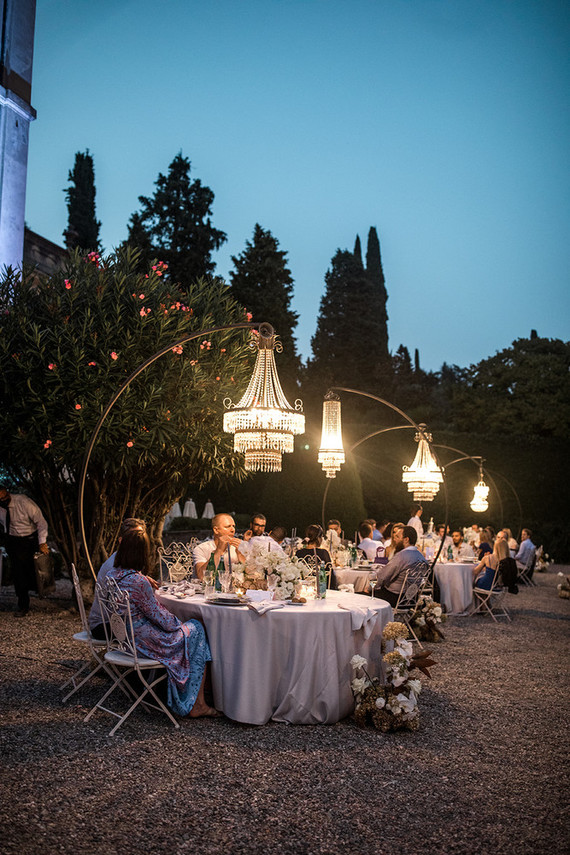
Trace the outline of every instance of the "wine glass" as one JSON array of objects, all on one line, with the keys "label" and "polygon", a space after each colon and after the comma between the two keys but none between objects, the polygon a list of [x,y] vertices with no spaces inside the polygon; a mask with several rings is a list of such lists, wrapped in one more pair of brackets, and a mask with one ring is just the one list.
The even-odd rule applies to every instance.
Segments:
[{"label": "wine glass", "polygon": [[377,584],[377,580],[375,576],[371,576],[369,584],[370,584],[371,592],[371,598],[374,598],[374,590]]}]

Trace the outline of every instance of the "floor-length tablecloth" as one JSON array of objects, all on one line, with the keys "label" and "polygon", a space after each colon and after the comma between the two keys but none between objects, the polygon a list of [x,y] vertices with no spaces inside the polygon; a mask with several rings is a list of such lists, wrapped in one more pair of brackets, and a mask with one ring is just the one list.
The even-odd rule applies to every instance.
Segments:
[{"label": "floor-length tablecloth", "polygon": [[[215,706],[235,721],[261,725],[271,720],[301,724],[334,723],[350,714],[354,705],[350,684],[352,675],[350,661],[355,652],[368,659],[371,676],[381,674],[381,633],[393,615],[391,606],[381,599],[369,600],[359,595],[329,591],[325,600],[309,602],[302,606],[287,605],[260,615],[244,606],[219,606],[206,603],[202,595],[182,600],[161,592],[156,595],[162,604],[181,619],[200,618],[205,625],[212,654],[212,678]],[[365,629],[353,631],[353,613],[338,607],[341,602],[355,609],[373,609],[376,615],[371,634],[365,639]]]},{"label": "floor-length tablecloth", "polygon": [[369,592],[369,583],[372,569],[378,569],[378,564],[376,568],[370,567],[357,568],[334,568],[333,571],[337,586],[341,584],[353,584],[355,592],[362,593]]},{"label": "floor-length tablecloth", "polygon": [[447,612],[451,614],[463,614],[470,608],[473,596],[473,563],[457,563],[453,562],[443,563],[438,562],[435,566],[435,575],[440,588],[440,597],[442,605],[446,606]]}]

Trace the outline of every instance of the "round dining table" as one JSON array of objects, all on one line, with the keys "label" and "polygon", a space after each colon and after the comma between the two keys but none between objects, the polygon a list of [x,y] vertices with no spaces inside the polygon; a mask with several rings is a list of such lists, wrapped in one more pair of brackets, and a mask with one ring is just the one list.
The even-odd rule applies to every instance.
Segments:
[{"label": "round dining table", "polygon": [[355,593],[370,593],[369,584],[371,576],[371,570],[378,570],[378,565],[366,565],[354,568],[345,567],[343,568],[334,568],[333,571],[337,587],[342,584],[353,584]]},{"label": "round dining table", "polygon": [[455,615],[467,614],[471,608],[473,596],[473,573],[474,563],[443,562],[437,562],[435,566],[435,576],[440,588],[440,596],[441,604],[445,605],[447,613]]},{"label": "round dining table", "polygon": [[382,671],[381,635],[384,627],[393,617],[392,607],[385,601],[329,590],[325,599],[309,601],[300,605],[289,604],[260,614],[244,605],[224,606],[206,602],[203,595],[180,598],[163,591],[157,591],[157,600],[182,621],[197,617],[205,626],[212,656],[211,672],[215,706],[229,718],[239,722],[261,725],[271,720],[297,724],[333,724],[353,712],[354,700],[351,689],[352,670],[349,660],[357,653],[367,659],[370,677],[380,676]]}]

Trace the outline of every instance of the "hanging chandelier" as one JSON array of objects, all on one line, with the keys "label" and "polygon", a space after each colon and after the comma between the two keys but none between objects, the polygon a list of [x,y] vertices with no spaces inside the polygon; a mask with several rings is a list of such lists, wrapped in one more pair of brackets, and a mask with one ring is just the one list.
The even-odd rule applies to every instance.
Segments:
[{"label": "hanging chandelier", "polygon": [[439,486],[443,481],[442,471],[435,460],[429,444],[432,440],[431,434],[427,432],[425,424],[420,424],[415,439],[418,443],[418,448],[412,466],[403,466],[402,480],[408,487],[408,491],[413,493],[414,501],[432,501],[439,490]]},{"label": "hanging chandelier", "polygon": [[473,498],[470,504],[471,509],[475,512],[480,513],[485,512],[488,508],[489,504],[488,503],[489,486],[486,485],[483,479],[483,470],[481,465],[479,476],[479,482],[475,485]]},{"label": "hanging chandelier", "polygon": [[262,323],[258,333],[253,332],[250,346],[258,349],[254,370],[246,391],[238,403],[234,405],[229,398],[224,400],[224,405],[228,411],[224,414],[223,430],[234,435],[234,451],[245,454],[245,467],[246,471],[279,472],[282,468],[282,454],[294,452],[294,435],[304,434],[305,420],[300,399],[295,401],[295,408],[291,407],[284,395],[278,376],[273,351],[282,352],[282,346],[270,324]]},{"label": "hanging chandelier", "polygon": [[345,462],[341,426],[341,402],[337,396],[329,392],[325,398],[323,405],[322,428],[321,443],[318,454],[318,460],[326,474],[326,478],[335,478],[341,466]]}]

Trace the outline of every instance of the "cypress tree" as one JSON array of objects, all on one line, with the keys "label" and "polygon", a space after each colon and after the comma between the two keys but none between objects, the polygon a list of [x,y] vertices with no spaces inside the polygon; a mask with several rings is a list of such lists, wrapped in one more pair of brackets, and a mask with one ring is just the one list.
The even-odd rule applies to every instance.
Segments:
[{"label": "cypress tree", "polygon": [[354,251],[353,254],[360,267],[364,268],[363,267],[361,244],[360,239],[358,234],[355,241]]},{"label": "cypress tree", "polygon": [[101,222],[96,219],[95,212],[95,199],[96,195],[93,158],[88,149],[86,152],[77,152],[75,156],[74,169],[69,171],[68,178],[70,184],[65,191],[68,211],[68,224],[64,236],[67,249],[72,250],[77,247],[87,251],[96,251],[100,250],[99,233]]},{"label": "cypress tree", "polygon": [[368,236],[366,259],[366,271],[373,286],[374,296],[369,309],[376,314],[379,334],[378,343],[379,358],[384,362],[389,362],[388,339],[388,330],[387,326],[388,316],[386,307],[388,296],[385,284],[385,279],[382,264],[379,239],[376,228],[371,226]]},{"label": "cypress tree", "polygon": [[254,228],[253,239],[246,241],[246,249],[238,256],[231,256],[235,268],[229,275],[232,293],[235,299],[251,312],[255,321],[267,321],[273,325],[283,346],[283,352],[277,356],[278,373],[285,392],[288,396],[296,395],[299,376],[300,362],[296,349],[294,330],[298,322],[298,314],[291,309],[294,281],[287,265],[287,253],[279,249],[279,243],[269,230],[265,230],[257,223]]}]

